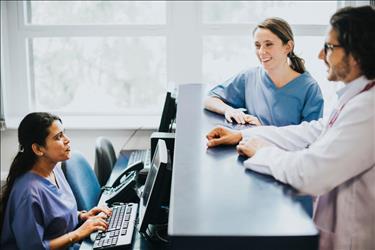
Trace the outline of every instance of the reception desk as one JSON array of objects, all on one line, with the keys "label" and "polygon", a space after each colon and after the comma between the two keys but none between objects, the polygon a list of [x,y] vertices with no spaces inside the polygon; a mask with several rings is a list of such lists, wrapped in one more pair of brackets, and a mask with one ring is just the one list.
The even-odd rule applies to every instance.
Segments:
[{"label": "reception desk", "polygon": [[170,236],[172,249],[302,249],[318,249],[319,234],[312,220],[297,201],[297,193],[292,188],[277,181],[270,176],[262,175],[247,169],[243,165],[244,157],[239,157],[233,145],[207,149],[205,136],[214,126],[224,124],[224,117],[203,109],[203,102],[207,92],[207,86],[200,84],[186,84],[179,87],[177,102],[177,111],[176,134],[169,215],[168,232]]}]

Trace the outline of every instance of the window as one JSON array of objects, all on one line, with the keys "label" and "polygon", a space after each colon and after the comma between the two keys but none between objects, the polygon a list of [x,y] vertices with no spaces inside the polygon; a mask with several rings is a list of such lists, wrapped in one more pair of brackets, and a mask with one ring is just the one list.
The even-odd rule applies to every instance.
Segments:
[{"label": "window", "polygon": [[[166,32],[161,32],[157,35],[147,31],[145,25],[153,25],[160,29],[164,27],[166,22],[166,11],[165,2],[132,2],[110,1],[30,1],[24,5],[26,22],[25,29],[32,29],[39,26],[46,36],[27,37],[30,67],[29,75],[34,96],[33,104],[36,110],[51,110],[68,113],[89,114],[100,114],[111,113],[118,114],[141,113],[148,114],[157,112],[163,97],[166,84]],[[121,33],[113,32],[103,33],[112,28],[118,28],[125,30]],[[83,29],[95,29],[98,33],[94,35],[86,33]],[[52,28],[57,31],[61,30],[60,34],[52,35]],[[135,30],[134,34],[128,34],[125,29],[131,29]],[[81,31],[72,32],[81,28],[77,25],[82,25]]]},{"label": "window", "polygon": [[35,93],[35,105],[38,110],[52,109],[61,111],[87,113],[97,112],[104,113],[110,110],[115,113],[126,112],[130,110],[152,110],[155,105],[160,103],[165,94],[163,93],[166,81],[166,59],[165,55],[166,45],[165,37],[143,37],[90,37],[36,38],[30,39],[30,47],[33,69],[31,77],[34,83]]},{"label": "window", "polygon": [[[155,116],[155,128],[160,117],[165,91],[170,89],[181,83],[200,82],[214,85],[249,67],[258,65],[254,52],[251,33],[257,23],[269,16],[276,16],[286,19],[291,25],[295,35],[296,53],[305,59],[308,70],[319,83],[328,102],[327,109],[335,91],[334,86],[326,82],[324,65],[316,58],[322,45],[329,18],[337,8],[349,4],[341,1],[205,1],[9,1],[1,5],[6,8],[7,40],[4,58],[7,63],[3,68],[7,76],[4,86],[5,98],[5,112],[7,116],[23,116],[28,112],[36,110],[50,111],[62,115],[97,116],[110,115],[124,118],[136,115],[146,117]],[[139,118],[137,127],[142,125],[143,120]]]},{"label": "window", "polygon": [[66,25],[89,24],[129,24],[133,25],[138,24],[166,24],[166,13],[165,2],[161,1],[150,1],[146,2],[142,1],[29,1],[26,3],[27,23],[41,25]]},{"label": "window", "polygon": [[276,16],[287,20],[289,24],[303,24],[312,25],[310,24],[326,25],[329,21],[329,17],[333,14],[337,6],[337,1],[322,1],[318,2],[314,1],[238,1],[208,1],[203,3],[203,22],[206,23],[257,23],[261,21],[266,17]]}]

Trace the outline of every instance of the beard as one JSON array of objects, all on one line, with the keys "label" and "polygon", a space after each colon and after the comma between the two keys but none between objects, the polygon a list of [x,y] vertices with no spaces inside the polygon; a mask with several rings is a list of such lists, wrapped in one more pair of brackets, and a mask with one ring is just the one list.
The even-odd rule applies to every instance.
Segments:
[{"label": "beard", "polygon": [[341,62],[335,65],[329,65],[327,61],[326,64],[329,66],[329,70],[327,78],[330,81],[342,81],[347,78],[347,77],[351,72],[351,68],[349,62],[349,56],[346,55]]}]

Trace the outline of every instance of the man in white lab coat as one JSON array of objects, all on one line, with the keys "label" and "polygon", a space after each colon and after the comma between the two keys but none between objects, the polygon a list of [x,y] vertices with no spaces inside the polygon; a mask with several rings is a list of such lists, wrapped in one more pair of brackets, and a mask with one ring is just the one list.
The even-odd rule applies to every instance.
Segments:
[{"label": "man in white lab coat", "polygon": [[271,175],[278,180],[289,184],[304,193],[316,196],[314,220],[320,232],[320,249],[355,250],[375,250],[375,139],[374,135],[375,123],[375,89],[374,85],[375,73],[375,10],[369,6],[354,8],[345,8],[337,11],[330,20],[330,26],[323,49],[319,52],[319,58],[323,60],[328,68],[328,80],[345,82],[345,87],[338,92],[338,102],[331,115],[312,122],[304,122],[299,125],[280,127],[267,126],[252,128],[239,132],[229,130],[225,128],[216,128],[209,132],[207,146],[212,147],[225,144],[237,144],[239,154],[249,157],[244,163],[246,167],[255,171]]}]

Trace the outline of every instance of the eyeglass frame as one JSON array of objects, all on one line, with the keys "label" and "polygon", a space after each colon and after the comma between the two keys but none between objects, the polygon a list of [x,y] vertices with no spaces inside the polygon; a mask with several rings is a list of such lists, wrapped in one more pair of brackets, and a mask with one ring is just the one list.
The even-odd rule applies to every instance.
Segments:
[{"label": "eyeglass frame", "polygon": [[323,48],[324,54],[327,55],[328,50],[333,51],[334,48],[340,48],[341,46],[341,48],[344,46],[340,45],[336,45],[328,43],[325,42]]}]

